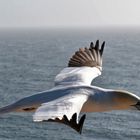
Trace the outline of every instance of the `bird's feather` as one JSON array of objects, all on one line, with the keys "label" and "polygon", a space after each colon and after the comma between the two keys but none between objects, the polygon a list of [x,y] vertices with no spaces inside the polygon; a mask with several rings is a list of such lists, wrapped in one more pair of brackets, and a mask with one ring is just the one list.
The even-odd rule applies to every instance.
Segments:
[{"label": "bird's feather", "polygon": [[102,67],[102,56],[104,48],[105,42],[102,43],[101,48],[100,48],[99,44],[99,40],[97,40],[94,47],[94,45],[92,41],[89,48],[80,48],[78,52],[77,50],[75,53],[69,61],[68,66],[68,67],[63,69],[56,77],[55,80],[55,84],[56,86],[61,85],[63,86],[68,85],[90,85],[93,79],[100,75],[101,75]]},{"label": "bird's feather", "polygon": [[73,114],[76,113],[77,113],[77,118],[79,114],[83,105],[87,100],[88,97],[87,94],[83,94],[77,93],[78,94],[71,95],[67,95],[63,97],[50,102],[44,103],[37,109],[33,117],[34,121],[41,121],[45,120],[58,118],[61,119],[63,118],[63,115],[66,115],[69,120],[70,120]]},{"label": "bird's feather", "polygon": [[86,67],[69,67],[65,68],[56,76],[55,80],[55,84],[56,86],[60,85],[63,86],[72,85],[70,86],[75,85],[90,85],[93,79],[100,75],[101,75],[101,71],[98,68],[94,67],[90,67],[84,66]]},{"label": "bird's feather", "polygon": [[81,67],[85,66],[92,67],[102,67],[102,56],[104,48],[105,42],[102,43],[101,48],[101,50],[99,44],[99,40],[97,40],[95,46],[94,45],[92,41],[89,48],[85,47],[86,48],[80,48],[78,52],[77,50],[74,55],[70,58],[68,65],[68,67]]},{"label": "bird's feather", "polygon": [[78,121],[78,117],[80,112],[82,108],[84,103],[86,102],[88,98],[87,94],[82,94],[78,93],[80,94],[75,94],[71,96],[72,95],[68,96],[68,95],[61,98],[53,101],[51,102],[43,103],[36,111],[33,117],[33,120],[37,122],[44,121],[58,122],[61,123],[65,124],[76,130],[77,132],[81,133],[83,124],[85,119],[85,115],[84,115],[81,117],[79,123]]}]

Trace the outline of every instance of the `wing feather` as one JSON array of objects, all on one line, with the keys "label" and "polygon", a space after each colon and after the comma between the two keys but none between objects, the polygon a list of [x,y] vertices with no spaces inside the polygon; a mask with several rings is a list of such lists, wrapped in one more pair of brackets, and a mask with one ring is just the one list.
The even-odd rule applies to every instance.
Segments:
[{"label": "wing feather", "polygon": [[33,120],[37,122],[44,121],[58,122],[61,123],[65,124],[71,127],[77,131],[77,132],[81,133],[83,124],[85,119],[85,115],[82,116],[79,122],[78,121],[78,117],[80,112],[82,108],[84,103],[87,101],[88,97],[88,95],[86,94],[81,94],[80,93],[70,96],[68,95],[60,99],[56,99],[56,100],[50,102],[44,103],[37,109],[33,117]]},{"label": "wing feather", "polygon": [[78,116],[80,112],[82,107],[85,102],[86,101],[87,101],[88,96],[85,94],[81,94],[79,93],[75,95],[68,95],[59,99],[57,99],[53,101],[45,103],[42,104],[36,111],[33,117],[34,121],[40,121],[44,120],[53,119],[57,118],[62,119],[64,114],[66,114],[69,120],[70,120],[73,114],[76,113],[77,113]]},{"label": "wing feather", "polygon": [[85,47],[87,48],[80,48],[79,51],[76,52],[69,61],[68,66],[69,67],[76,67],[75,64],[73,66],[73,58],[79,62],[79,65],[78,63],[77,67],[81,66],[80,67],[84,66],[93,67],[102,67],[102,56],[104,48],[105,42],[102,43],[101,48],[100,50],[99,41],[98,39],[95,44],[95,47],[92,41],[89,48]]},{"label": "wing feather", "polygon": [[[58,86],[73,85],[90,85],[93,79],[98,76],[101,75],[102,65],[102,56],[104,48],[105,42],[101,45],[101,50],[99,44],[99,40],[97,40],[94,47],[93,41],[92,43],[91,41],[90,47],[81,48],[77,51],[75,53],[69,61],[68,66],[69,67],[65,68],[56,76],[55,81],[55,85]],[[52,101],[44,103],[38,108],[37,109],[33,117],[34,121],[52,121],[62,123],[67,125],[71,127],[80,133],[81,133],[82,127],[85,119],[85,115],[82,116],[79,122],[78,121],[78,117],[81,110],[84,104],[88,99],[88,94],[83,91],[81,91],[77,93],[76,92],[69,94],[66,95]]]},{"label": "wing feather", "polygon": [[92,43],[91,41],[90,46],[89,48],[85,47],[86,48],[80,48],[78,52],[77,50],[74,55],[70,59],[68,65],[68,67],[63,69],[56,77],[55,80],[55,85],[74,85],[72,84],[81,85],[90,85],[93,79],[100,75],[101,75],[102,65],[102,56],[104,48],[105,42],[102,43],[101,48],[100,48],[99,44],[99,40],[97,40],[94,47],[93,41]]}]

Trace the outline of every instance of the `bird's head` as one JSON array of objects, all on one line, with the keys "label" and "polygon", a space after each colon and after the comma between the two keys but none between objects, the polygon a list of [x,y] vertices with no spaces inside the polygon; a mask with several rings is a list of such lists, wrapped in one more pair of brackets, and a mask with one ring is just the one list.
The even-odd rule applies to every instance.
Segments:
[{"label": "bird's head", "polygon": [[112,108],[118,110],[123,110],[128,109],[133,110],[135,109],[140,110],[140,98],[134,94],[127,91],[121,90],[114,90],[116,91],[111,91],[110,94],[112,104]]}]

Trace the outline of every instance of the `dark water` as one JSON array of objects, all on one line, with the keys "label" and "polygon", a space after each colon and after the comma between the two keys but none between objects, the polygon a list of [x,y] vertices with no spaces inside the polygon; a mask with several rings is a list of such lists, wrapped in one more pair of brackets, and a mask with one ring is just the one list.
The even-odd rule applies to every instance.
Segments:
[{"label": "dark water", "polygon": [[[53,80],[55,76],[60,70],[66,66],[69,58],[73,53],[76,50],[80,47],[84,47],[90,43],[88,42],[94,41],[98,39],[106,41],[106,46],[104,54],[103,71],[102,76],[98,77],[94,82],[95,85],[106,88],[123,89],[128,90],[140,96],[140,34],[140,30],[118,30],[114,31],[102,30],[99,31],[95,30],[11,30],[7,31],[1,30],[0,33],[0,106],[3,106],[19,99],[53,87]],[[79,139],[84,140],[101,140],[116,139],[131,140],[140,139],[140,112],[136,111],[111,111],[113,112],[97,113],[92,113],[88,114],[83,129],[83,134],[79,135],[74,131],[66,126],[58,124],[46,123],[34,123],[32,120],[32,114],[11,113],[0,117],[0,140],[56,140],[60,139],[65,140],[75,140]]]}]

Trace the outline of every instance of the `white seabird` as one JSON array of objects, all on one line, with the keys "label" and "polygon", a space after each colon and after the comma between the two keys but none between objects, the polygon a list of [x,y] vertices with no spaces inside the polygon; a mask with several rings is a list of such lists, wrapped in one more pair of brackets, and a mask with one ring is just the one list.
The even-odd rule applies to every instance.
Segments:
[{"label": "white seabird", "polygon": [[31,111],[35,112],[33,116],[33,120],[37,122],[44,121],[50,121],[62,123],[67,125],[74,129],[81,134],[83,125],[86,115],[84,114],[78,121],[78,117],[80,112],[100,112],[114,110],[136,109],[140,110],[140,98],[134,94],[127,91],[121,90],[117,90],[105,89],[97,87],[91,85],[92,80],[101,74],[102,70],[102,56],[104,48],[105,42],[102,43],[101,48],[99,48],[99,43],[98,39],[95,44],[95,47],[92,41],[89,48],[80,48],[72,57],[69,61],[68,66],[61,71],[55,78],[55,85],[52,89],[27,97],[23,98],[16,102],[7,106],[0,108],[0,114],[11,112],[31,112]]}]

